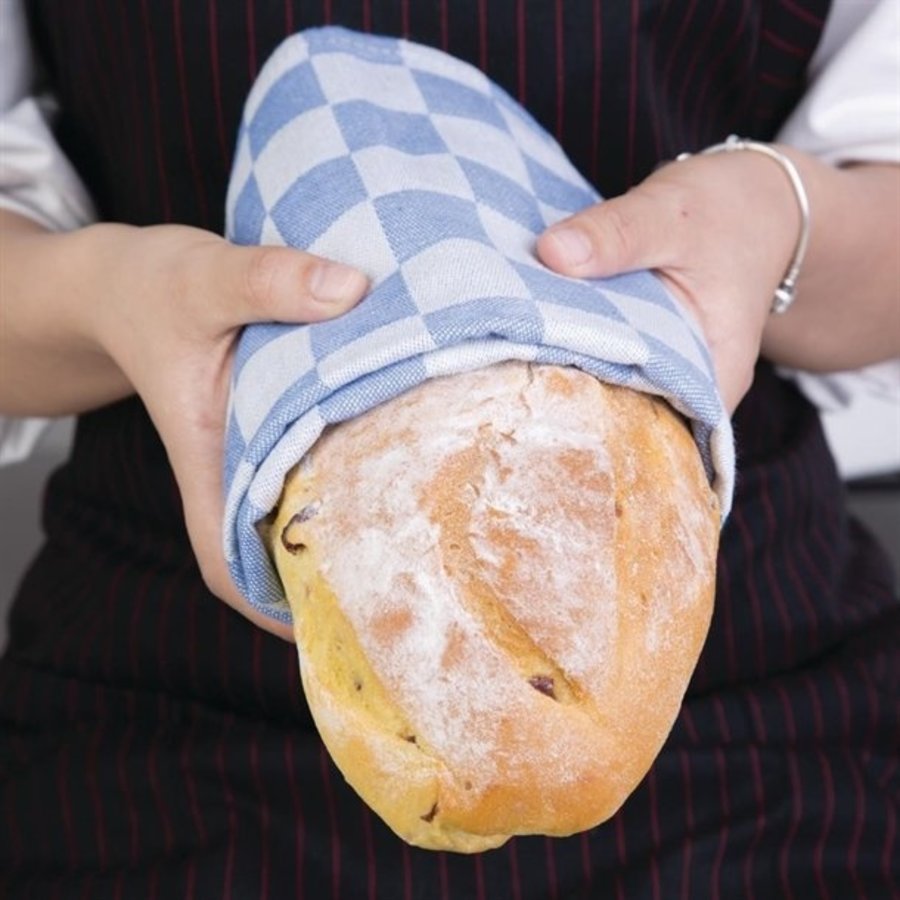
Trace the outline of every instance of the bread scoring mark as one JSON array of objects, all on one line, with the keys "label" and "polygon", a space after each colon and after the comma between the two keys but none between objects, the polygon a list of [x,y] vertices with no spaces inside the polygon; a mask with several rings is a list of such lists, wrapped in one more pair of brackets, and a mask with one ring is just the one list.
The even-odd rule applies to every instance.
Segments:
[{"label": "bread scoring mark", "polygon": [[302,512],[294,515],[288,522],[281,532],[281,542],[284,548],[291,554],[296,556],[305,552],[309,548],[301,539],[303,529],[297,527],[305,520],[301,519]]},{"label": "bread scoring mark", "polygon": [[546,675],[539,674],[533,676],[528,679],[528,683],[536,690],[552,699],[556,700],[555,685],[553,677]]}]

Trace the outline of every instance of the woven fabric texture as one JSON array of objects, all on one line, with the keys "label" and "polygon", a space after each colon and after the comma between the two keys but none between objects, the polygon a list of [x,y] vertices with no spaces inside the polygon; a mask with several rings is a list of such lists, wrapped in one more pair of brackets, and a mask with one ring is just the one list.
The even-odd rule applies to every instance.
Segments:
[{"label": "woven fabric texture", "polygon": [[225,552],[237,584],[255,606],[278,620],[290,621],[290,612],[255,525],[276,505],[287,471],[299,461],[327,426],[356,416],[430,378],[515,359],[578,367],[606,381],[663,396],[687,417],[725,515],[729,509],[735,476],[731,424],[717,391],[711,358],[696,324],[651,272],[637,272],[602,280],[578,280],[554,274],[535,259],[534,241],[549,225],[601,199],[542,127],[517,103],[477,69],[438,50],[410,42],[328,27],[301,32],[283,41],[263,67],[246,101],[227,200],[227,237],[236,243],[289,245],[356,266],[372,279],[372,290],[358,307],[337,320],[307,326],[253,325],[244,330],[236,356],[226,442]]}]

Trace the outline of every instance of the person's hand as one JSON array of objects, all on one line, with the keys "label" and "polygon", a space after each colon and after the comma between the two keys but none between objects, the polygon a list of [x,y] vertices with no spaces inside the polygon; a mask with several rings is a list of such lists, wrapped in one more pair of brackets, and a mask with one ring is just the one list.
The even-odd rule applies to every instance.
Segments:
[{"label": "person's hand", "polygon": [[775,290],[793,253],[801,221],[793,192],[780,166],[752,151],[694,157],[665,165],[624,195],[593,206],[548,229],[538,240],[537,253],[545,265],[563,274],[580,277],[601,277],[641,268],[654,269],[699,322],[711,350],[722,397],[729,411],[733,411],[750,385]]},{"label": "person's hand", "polygon": [[260,626],[290,641],[291,630],[256,612],[239,593],[228,572],[222,551],[223,495],[222,470],[224,432],[232,359],[241,326],[258,321],[309,322],[330,318],[350,308],[365,292],[368,280],[359,272],[292,249],[269,247],[237,247],[208,232],[181,226],[134,228],[116,225],[99,225],[85,230],[84,240],[92,242],[90,274],[102,273],[102,283],[87,273],[78,289],[86,295],[80,307],[91,312],[83,332],[118,369],[122,394],[135,390],[143,401],[165,445],[181,494],[187,528],[204,580],[212,592]]}]

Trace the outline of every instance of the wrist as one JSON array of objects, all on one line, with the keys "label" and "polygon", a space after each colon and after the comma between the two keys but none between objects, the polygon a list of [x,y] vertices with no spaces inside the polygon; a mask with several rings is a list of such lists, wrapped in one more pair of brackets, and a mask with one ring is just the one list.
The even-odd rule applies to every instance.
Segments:
[{"label": "wrist", "polygon": [[3,318],[0,333],[0,357],[4,358],[0,392],[0,411],[16,415],[57,415],[83,411],[127,395],[131,391],[125,378],[94,336],[94,308],[104,301],[98,289],[98,272],[92,272],[92,259],[96,258],[96,236],[90,233],[98,225],[63,233],[50,232],[23,217],[4,213],[0,219],[2,226],[2,270]]}]

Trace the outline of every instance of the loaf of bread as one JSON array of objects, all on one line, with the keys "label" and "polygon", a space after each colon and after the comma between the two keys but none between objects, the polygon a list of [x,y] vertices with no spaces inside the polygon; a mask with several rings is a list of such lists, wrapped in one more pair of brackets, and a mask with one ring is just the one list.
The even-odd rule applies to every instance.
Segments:
[{"label": "loaf of bread", "polygon": [[671,729],[706,635],[712,607],[720,512],[689,431],[682,418],[660,399],[600,382],[576,369],[513,362],[434,380],[325,433],[289,477],[267,539],[291,606],[305,694],[322,738],[348,783],[399,836],[419,847],[469,852],[493,848],[517,834],[569,835],[610,818],[645,775]]}]

